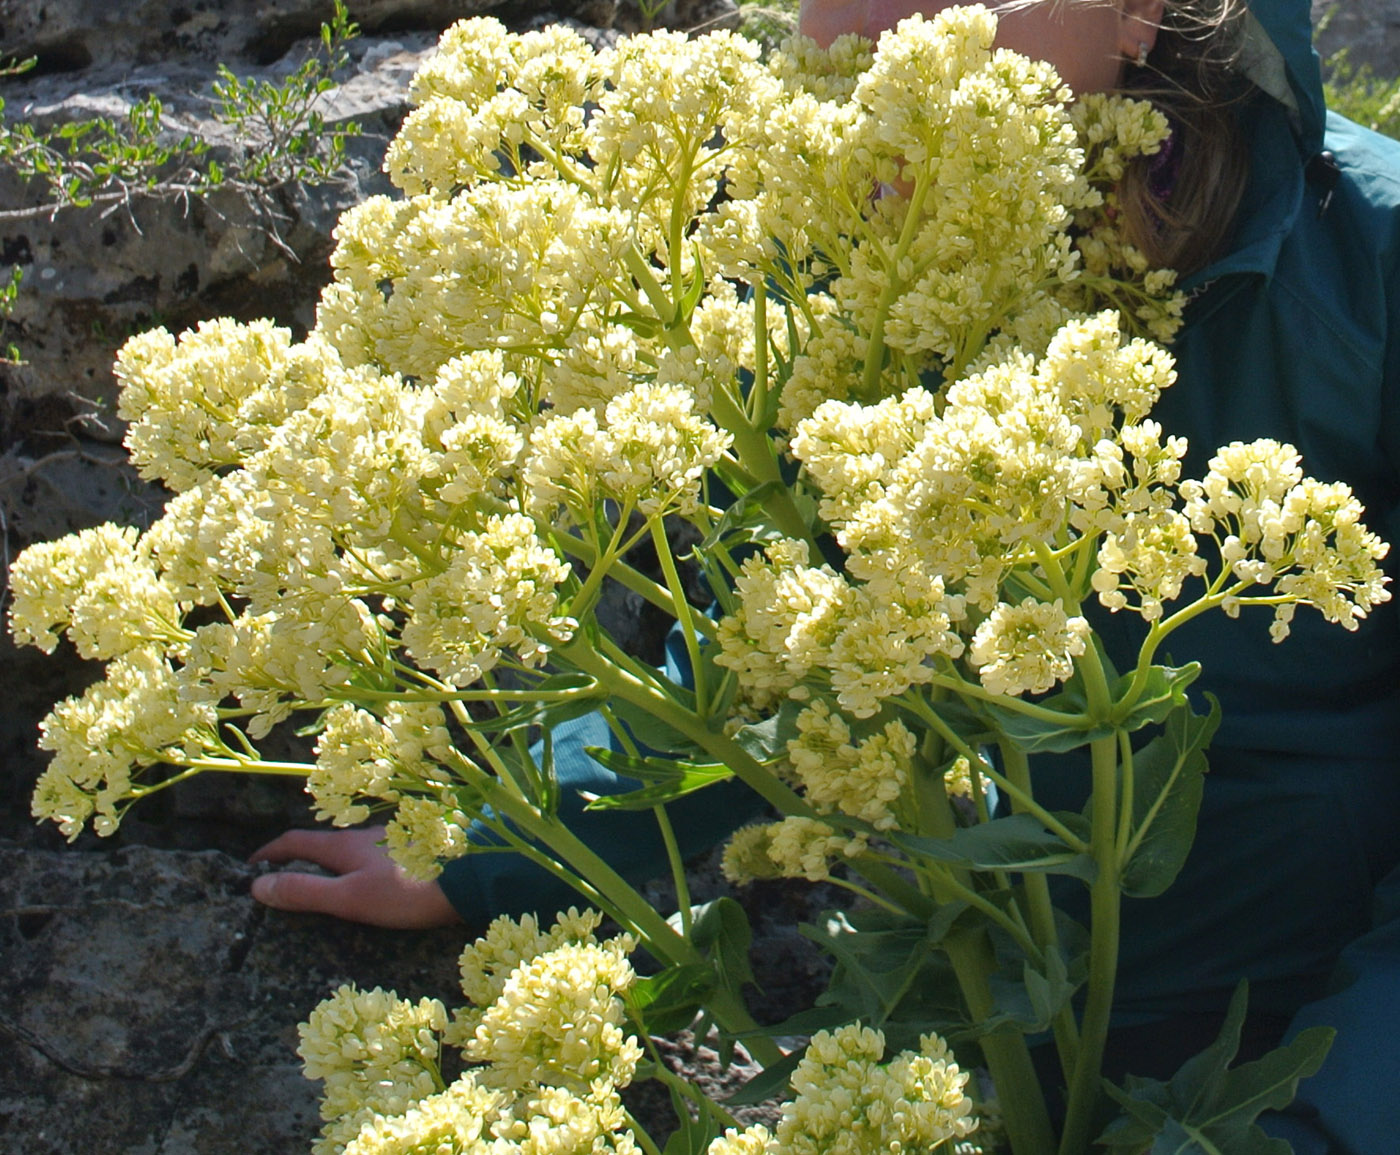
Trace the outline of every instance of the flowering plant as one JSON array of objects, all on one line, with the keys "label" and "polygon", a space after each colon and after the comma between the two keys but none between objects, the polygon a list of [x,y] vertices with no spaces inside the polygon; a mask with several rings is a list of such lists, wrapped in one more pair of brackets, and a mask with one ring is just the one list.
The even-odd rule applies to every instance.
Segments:
[{"label": "flowering plant", "polygon": [[[1279,640],[1300,603],[1349,628],[1388,595],[1377,562],[1385,553],[1347,487],[1305,479],[1293,449],[1267,440],[1220,449],[1203,479],[1180,478],[1185,446],[1147,416],[1174,373],[1166,350],[1181,304],[1114,227],[1113,188],[1127,159],[1159,147],[1164,119],[1141,102],[1068,96],[1051,68],[993,48],[995,18],[978,6],[907,21],[880,42],[794,43],[764,64],[741,38],[650,33],[598,54],[564,28],[513,36],[488,19],[456,24],[413,82],[415,103],[386,161],[403,198],[376,197],[345,214],[314,331],[302,342],[269,324],[220,321],[132,338],[117,361],[133,460],[176,494],[147,532],[106,526],[28,549],[12,569],[14,637],[50,650],[63,633],[108,676],[45,720],[41,744],[55,755],[35,794],[35,815],[109,834],[132,801],[207,769],[304,775],[321,817],[344,826],[385,811],[393,856],[422,878],[458,855],[511,848],[572,884],[660,964],[643,979],[576,914],[551,931],[501,922],[463,958],[469,1014],[341,991],[304,1028],[307,1073],[327,1079],[325,1151],[657,1151],[616,1103],[647,1037],[705,1014],[770,1068],[759,1090],[797,1092],[777,1130],[729,1128],[718,1106],[682,1129],[676,1150],[739,1153],[923,1150],[976,1139],[964,1092],[970,1067],[989,1072],[1007,1148],[1016,1154],[1087,1151],[1106,1101],[1099,1070],[1112,1002],[1120,900],[1164,891],[1186,856],[1217,711],[1197,714],[1185,693],[1198,668],[1155,663],[1173,629],[1208,610],[1272,606]],[[777,820],[740,830],[724,856],[730,876],[830,879],[858,896],[826,942],[839,961],[805,1054],[784,1055],[741,1005],[747,931],[732,901],[692,909],[666,804],[735,777],[772,806]],[[1132,1153],[1184,1132],[1220,1150],[1254,1150],[1257,1112],[1285,1101],[1327,1046],[1323,1031],[1222,1077],[1243,1005],[1234,1004],[1222,1041],[1168,1085],[1137,1078],[1106,1092],[1125,1109],[1101,1142]],[[590,711],[607,720],[616,746],[595,756],[639,787],[591,802],[660,823],[681,909],[665,919],[562,821],[547,731]],[[666,612],[689,662],[676,679],[623,651],[594,613],[609,579]],[[1038,801],[1033,756],[1087,748],[1093,789],[1085,814],[1054,812]],[[1085,615],[1090,601],[1145,622],[1133,668],[1113,670]],[[264,760],[255,743],[296,714],[318,735],[314,765]],[[1057,1139],[1025,1039],[1051,1035],[1068,1099]],[[1051,903],[1050,874],[1088,888],[1092,923],[1077,928]],[[691,605],[674,544],[686,525],[715,613]],[[443,1032],[479,1068],[446,1085],[436,1055]]]}]

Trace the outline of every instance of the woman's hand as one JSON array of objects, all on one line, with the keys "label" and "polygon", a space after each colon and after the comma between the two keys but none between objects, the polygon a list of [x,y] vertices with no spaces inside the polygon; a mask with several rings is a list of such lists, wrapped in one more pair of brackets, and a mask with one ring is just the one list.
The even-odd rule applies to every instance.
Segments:
[{"label": "woman's hand", "polygon": [[383,826],[343,830],[291,830],[256,850],[248,861],[278,863],[302,860],[328,869],[333,875],[288,871],[265,874],[252,881],[252,896],[258,901],[281,911],[326,913],[342,919],[390,929],[420,929],[449,925],[461,920],[436,882],[415,880],[391,859],[382,845]]}]

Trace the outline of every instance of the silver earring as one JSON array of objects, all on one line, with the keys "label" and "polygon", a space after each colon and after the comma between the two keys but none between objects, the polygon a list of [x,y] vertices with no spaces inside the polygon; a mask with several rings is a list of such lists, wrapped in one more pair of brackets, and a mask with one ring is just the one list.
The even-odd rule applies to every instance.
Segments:
[{"label": "silver earring", "polygon": [[1135,63],[1137,67],[1141,68],[1146,66],[1148,60],[1149,46],[1146,41],[1139,41],[1137,54],[1135,59]]}]

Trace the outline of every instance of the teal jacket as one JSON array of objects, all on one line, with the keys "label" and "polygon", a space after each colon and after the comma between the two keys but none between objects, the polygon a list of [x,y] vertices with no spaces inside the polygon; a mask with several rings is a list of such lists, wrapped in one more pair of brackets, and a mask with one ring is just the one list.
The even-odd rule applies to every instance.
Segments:
[{"label": "teal jacket", "polygon": [[[1224,718],[1212,746],[1196,844],[1179,879],[1163,897],[1126,905],[1118,1011],[1121,1023],[1167,1022],[1195,1046],[1242,977],[1249,979],[1257,1042],[1265,1048],[1287,1024],[1331,1023],[1341,1032],[1321,1073],[1304,1083],[1291,1117],[1270,1124],[1299,1151],[1359,1155],[1400,1150],[1400,724],[1400,618],[1394,601],[1376,610],[1355,633],[1346,633],[1306,607],[1298,612],[1291,637],[1277,647],[1268,639],[1269,612],[1199,618],[1168,641],[1173,657],[1204,665],[1198,689],[1219,696]],[[1168,431],[1190,439],[1186,476],[1200,476],[1216,446],[1266,436],[1296,445],[1308,475],[1349,483],[1366,507],[1366,522],[1389,541],[1400,543],[1400,145],[1325,112],[1306,0],[1250,0],[1257,28],[1245,63],[1266,94],[1241,112],[1251,149],[1250,178],[1227,255],[1184,284],[1193,295],[1175,348],[1180,378],[1154,412]],[[1097,623],[1112,652],[1134,651],[1135,623],[1122,616]],[[1083,767],[1065,766],[1048,802],[1071,805],[1085,792]],[[1148,1030],[1123,1061],[1145,1074],[1143,1047],[1170,1041]]]},{"label": "teal jacket", "polygon": [[[1250,979],[1253,1030],[1264,1049],[1289,1026],[1328,1021],[1341,1031],[1323,1071],[1305,1083],[1294,1112],[1269,1124],[1302,1154],[1367,1155],[1400,1150],[1400,615],[1391,602],[1349,634],[1304,607],[1282,646],[1268,640],[1269,612],[1200,618],[1171,638],[1171,655],[1205,667],[1198,687],[1219,697],[1225,717],[1212,747],[1197,841],[1177,883],[1162,897],[1126,906],[1118,1011],[1127,1068],[1149,1075],[1154,1055],[1169,1073],[1185,1055],[1167,1055],[1173,1044],[1189,1050],[1205,1043],[1238,980]],[[1246,69],[1265,94],[1241,111],[1251,149],[1250,178],[1226,257],[1185,282],[1193,296],[1175,349],[1180,376],[1155,413],[1167,430],[1191,440],[1186,476],[1200,475],[1216,446],[1267,435],[1296,445],[1310,476],[1349,483],[1367,507],[1367,523],[1388,540],[1400,543],[1400,146],[1326,113],[1306,0],[1251,0],[1253,27]],[[448,866],[442,887],[470,924],[496,913],[556,909],[575,900],[548,877],[512,855],[470,856]],[[648,819],[586,814],[579,829],[626,873],[643,878],[664,868],[664,850]],[[676,817],[686,852],[711,844],[757,808],[739,787],[720,799],[705,791]],[[582,754],[582,745],[606,742],[600,720],[582,718],[557,735],[555,757],[565,789],[615,790],[609,776]],[[1087,786],[1084,767],[1068,759],[1040,781],[1052,805],[1078,809]],[[1106,616],[1098,625],[1113,653],[1136,651],[1135,622],[1126,615]]]}]

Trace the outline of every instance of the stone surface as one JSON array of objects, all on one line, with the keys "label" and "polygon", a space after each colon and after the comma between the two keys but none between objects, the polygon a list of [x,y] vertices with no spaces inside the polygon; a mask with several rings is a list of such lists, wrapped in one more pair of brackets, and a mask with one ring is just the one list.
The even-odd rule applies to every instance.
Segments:
[{"label": "stone surface", "polygon": [[[255,871],[221,852],[179,852],[132,846],[110,853],[35,850],[0,841],[0,1132],[0,1151],[37,1155],[280,1155],[307,1150],[318,1128],[319,1086],[303,1079],[295,1052],[297,1023],[342,982],[396,990],[404,998],[437,997],[453,1007],[460,1002],[455,961],[465,938],[461,931],[382,932],[325,918],[268,912],[247,895]],[[665,1060],[715,1095],[728,1095],[756,1072],[742,1056],[724,1072],[713,1048],[684,1033],[661,1047]],[[673,1125],[668,1099],[655,1087],[640,1086],[628,1095],[639,1117],[660,1136]],[[771,1107],[745,1111],[745,1119],[772,1118]],[[769,955],[759,961],[760,972],[785,963]]]},{"label": "stone surface", "polygon": [[300,1075],[295,1025],[341,982],[452,999],[461,932],[380,932],[321,918],[268,912],[247,897],[252,871],[221,852],[185,853],[130,846],[113,854],[38,851],[0,843],[0,1104],[0,1149],[27,1155],[235,1155],[305,1151],[318,1128],[318,1088]]}]

